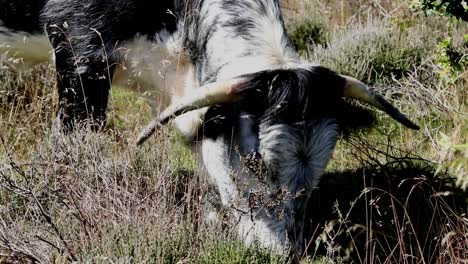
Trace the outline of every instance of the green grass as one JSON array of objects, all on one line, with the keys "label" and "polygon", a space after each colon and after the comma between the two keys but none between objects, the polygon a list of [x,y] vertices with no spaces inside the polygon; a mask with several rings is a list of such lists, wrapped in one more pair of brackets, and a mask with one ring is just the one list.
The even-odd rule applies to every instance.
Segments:
[{"label": "green grass", "polygon": [[113,87],[111,90],[111,105],[108,115],[107,129],[112,129],[121,133],[130,129],[135,129],[138,125],[141,126],[148,122],[152,116],[151,108],[149,106],[136,92],[124,87]]},{"label": "green grass", "polygon": [[228,264],[232,263],[235,264],[254,264],[269,263],[276,264],[285,263],[286,259],[264,249],[260,249],[256,247],[247,248],[242,243],[229,241],[216,241],[208,246],[208,248],[202,251],[200,255],[193,263],[206,264],[216,263],[221,264],[223,263]]}]

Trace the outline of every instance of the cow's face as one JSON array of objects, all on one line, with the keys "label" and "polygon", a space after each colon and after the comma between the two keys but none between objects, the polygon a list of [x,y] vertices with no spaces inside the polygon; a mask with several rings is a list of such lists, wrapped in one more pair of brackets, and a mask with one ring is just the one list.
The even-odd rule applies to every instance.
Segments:
[{"label": "cow's face", "polygon": [[331,156],[338,137],[338,127],[335,115],[342,96],[354,98],[371,104],[381,109],[398,121],[412,128],[418,127],[380,96],[369,91],[364,84],[350,77],[342,76],[322,67],[311,66],[293,69],[264,71],[239,77],[235,79],[209,84],[199,88],[196,93],[183,98],[164,111],[140,137],[139,143],[142,143],[158,124],[165,123],[173,117],[188,111],[209,107],[199,133],[202,137],[201,151],[204,167],[211,181],[219,192],[222,204],[231,211],[231,221],[239,226],[240,235],[249,243],[259,239],[262,245],[283,250],[290,246],[294,247],[294,252],[301,252],[305,207],[311,191],[317,184]]},{"label": "cow's face", "polygon": [[[287,245],[295,247],[296,253],[301,247],[301,239],[288,244],[287,237],[302,237],[303,219],[306,202],[312,190],[318,183],[330,159],[338,137],[338,126],[332,108],[337,107],[345,80],[332,72],[321,68],[314,69],[283,70],[263,72],[247,77],[250,81],[244,86],[245,93],[240,101],[230,104],[219,105],[211,107],[206,114],[201,132],[203,134],[202,153],[203,163],[209,177],[219,192],[222,204],[229,208],[236,208],[235,217],[239,222],[241,236],[248,241],[259,239],[263,241],[274,241],[273,246],[282,251]],[[257,227],[253,228],[252,219]],[[266,227],[259,229],[258,224]]]},{"label": "cow's face", "polygon": [[[261,180],[271,186],[271,192],[277,192],[276,188],[282,188],[292,194],[309,190],[318,183],[319,178],[330,158],[338,136],[338,128],[335,115],[346,79],[326,69],[320,67],[302,68],[303,69],[266,71],[243,77],[248,80],[243,86],[242,99],[234,103],[214,106],[209,109],[205,116],[201,133],[204,139],[213,149],[216,144],[220,157],[214,157],[208,150],[204,152],[205,164],[220,161],[209,174],[213,174],[224,170],[223,174],[237,174],[243,177],[234,176],[242,187],[259,185]],[[246,196],[250,192],[246,189]]]}]

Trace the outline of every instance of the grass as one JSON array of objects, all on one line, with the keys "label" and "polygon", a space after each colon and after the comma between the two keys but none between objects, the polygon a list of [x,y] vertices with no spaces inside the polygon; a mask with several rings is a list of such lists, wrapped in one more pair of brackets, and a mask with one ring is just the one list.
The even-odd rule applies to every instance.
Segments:
[{"label": "grass", "polygon": [[[368,165],[355,169],[333,172],[329,172],[321,183],[312,201],[312,210],[317,216],[310,216],[312,222],[321,223],[325,234],[321,239],[322,246],[317,249],[324,251],[333,249],[333,253],[359,263],[369,262],[411,263],[415,260],[431,263],[451,263],[461,260],[456,254],[466,255],[467,224],[466,217],[467,195],[463,190],[454,188],[454,181],[447,175],[434,176],[434,164],[415,156],[401,157],[403,153],[397,154],[398,150],[387,147],[388,152],[384,161],[376,153],[381,152],[381,147],[374,146],[362,138],[354,138],[348,142],[355,147],[364,145],[367,149],[365,153],[360,151],[353,153],[357,159]],[[453,236],[452,244],[444,244],[440,242],[447,236]],[[347,247],[343,247],[344,240],[352,244]],[[336,190],[340,190],[340,196],[336,197]]]},{"label": "grass", "polygon": [[[468,197],[466,193],[467,126],[468,77],[467,66],[458,61],[455,68],[447,59],[444,49],[467,55],[467,50],[461,36],[467,32],[467,25],[450,19],[427,17],[408,11],[405,1],[365,1],[358,5],[354,2],[330,1],[325,5],[322,1],[291,0],[284,2],[288,28],[302,55],[321,64],[366,81],[421,125],[420,132],[405,129],[381,113],[372,114],[367,107],[348,102],[344,104],[340,119],[343,128],[342,135],[326,174],[314,194],[309,209],[309,252],[302,263],[461,263],[468,258]],[[55,132],[53,125],[57,100],[53,65],[45,64],[18,70],[21,61],[1,55],[0,71],[0,262],[65,262],[128,263],[286,263],[286,259],[256,247],[247,248],[221,223],[208,224],[205,220],[211,207],[207,201],[211,193],[205,178],[198,171],[198,159],[171,128],[164,128],[142,148],[133,147],[132,141],[153,114],[145,100],[133,91],[120,87],[113,87],[107,128],[102,134],[84,130],[65,136]],[[454,40],[444,43],[448,36]]]}]

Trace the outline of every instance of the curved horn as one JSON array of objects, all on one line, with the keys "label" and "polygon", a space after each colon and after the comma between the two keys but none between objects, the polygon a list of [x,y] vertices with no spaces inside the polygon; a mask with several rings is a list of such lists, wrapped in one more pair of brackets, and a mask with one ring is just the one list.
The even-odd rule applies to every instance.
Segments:
[{"label": "curved horn", "polygon": [[153,119],[149,125],[141,132],[136,143],[138,145],[143,144],[154,132],[158,125],[163,125],[173,118],[190,111],[196,110],[201,108],[218,104],[229,103],[234,102],[240,99],[240,94],[243,90],[246,79],[231,79],[231,80],[212,83],[205,85],[194,90],[194,92],[181,98],[175,103],[172,104],[163,111],[160,115]]},{"label": "curved horn", "polygon": [[394,119],[407,127],[412,129],[419,130],[419,126],[410,120],[402,113],[387,101],[380,95],[373,92],[369,90],[367,85],[356,79],[355,78],[343,75],[339,75],[344,78],[346,82],[343,91],[343,96],[356,99],[370,104],[385,112]]}]

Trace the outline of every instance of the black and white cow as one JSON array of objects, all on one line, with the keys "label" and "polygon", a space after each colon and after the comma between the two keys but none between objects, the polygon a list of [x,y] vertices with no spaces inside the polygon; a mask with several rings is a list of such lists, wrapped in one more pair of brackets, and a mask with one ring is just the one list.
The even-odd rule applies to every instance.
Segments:
[{"label": "black and white cow", "polygon": [[105,123],[109,91],[114,72],[122,60],[129,59],[131,66],[139,64],[128,55],[152,62],[148,76],[161,96],[171,98],[171,104],[140,137],[139,143],[143,142],[157,126],[177,116],[176,125],[189,139],[198,134],[202,141],[200,145],[204,168],[212,184],[217,188],[223,205],[230,213],[233,225],[237,225],[239,236],[248,244],[256,242],[263,246],[300,256],[304,249],[304,212],[312,190],[317,185],[332,154],[338,135],[336,113],[341,97],[351,97],[374,105],[408,127],[418,129],[415,125],[380,96],[369,91],[363,83],[301,59],[293,47],[286,33],[278,0],[39,0],[26,3],[19,0],[0,0],[0,18],[3,22],[4,40],[8,40],[20,31],[39,31],[44,28],[52,44],[57,68],[57,84],[60,100],[59,116],[66,129],[90,119],[97,129]]}]

